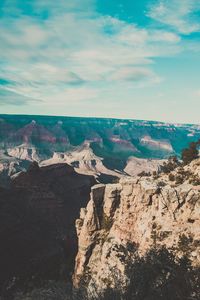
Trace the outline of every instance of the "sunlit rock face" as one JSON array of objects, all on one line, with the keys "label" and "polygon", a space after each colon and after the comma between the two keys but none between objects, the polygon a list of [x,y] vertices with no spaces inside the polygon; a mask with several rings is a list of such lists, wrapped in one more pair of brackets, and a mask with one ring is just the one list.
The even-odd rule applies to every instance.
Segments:
[{"label": "sunlit rock face", "polygon": [[166,151],[170,153],[170,152],[172,153],[173,152],[173,148],[170,142],[166,140],[164,140],[152,139],[151,136],[143,136],[140,140],[141,144],[147,146],[147,148],[151,149],[160,150]]},{"label": "sunlit rock face", "polygon": [[122,172],[116,171],[105,167],[103,163],[103,158],[97,156],[91,148],[90,145],[90,141],[85,141],[82,145],[77,147],[70,151],[62,153],[54,152],[53,157],[47,160],[42,161],[40,164],[41,166],[45,166],[57,163],[66,163],[69,165],[73,166],[77,173],[91,175],[98,179],[100,175],[106,175],[110,178],[122,177]]},{"label": "sunlit rock face", "polygon": [[148,177],[137,177],[133,178],[127,177],[121,178],[119,184],[97,185],[92,188],[90,201],[85,209],[81,209],[80,217],[76,222],[79,249],[76,259],[76,265],[74,275],[74,284],[78,286],[81,280],[89,274],[90,279],[89,284],[95,283],[97,287],[102,288],[114,283],[112,279],[113,270],[120,275],[121,281],[125,280],[125,269],[127,256],[129,255],[129,250],[134,248],[138,250],[140,255],[145,254],[147,250],[153,247],[158,248],[162,246],[172,249],[177,256],[180,257],[187,253],[195,266],[200,263],[200,221],[199,217],[200,211],[200,181],[197,180],[197,176],[200,176],[200,160],[196,160],[184,168],[173,171],[174,176],[180,176],[180,171],[184,174],[189,174],[181,183],[169,180],[169,175],[160,175],[158,179],[152,176]]},{"label": "sunlit rock face", "polygon": [[139,174],[143,172],[149,173],[151,174],[155,172],[159,172],[161,170],[161,166],[162,166],[165,160],[163,159],[151,159],[137,158],[132,156],[128,159],[127,164],[124,170],[126,173],[132,176],[138,175]]},{"label": "sunlit rock face", "polygon": [[17,146],[13,148],[9,148],[7,151],[8,155],[15,158],[22,160],[33,161],[40,161],[40,158],[35,147],[31,146],[27,144],[24,144]]}]

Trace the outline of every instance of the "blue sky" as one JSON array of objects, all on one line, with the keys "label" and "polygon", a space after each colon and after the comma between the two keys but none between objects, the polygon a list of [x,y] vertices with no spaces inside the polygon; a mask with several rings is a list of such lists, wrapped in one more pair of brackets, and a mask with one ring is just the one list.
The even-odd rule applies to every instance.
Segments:
[{"label": "blue sky", "polygon": [[193,0],[66,0],[0,0],[0,113],[34,114],[109,117],[157,120],[169,122],[200,123],[200,1]]}]

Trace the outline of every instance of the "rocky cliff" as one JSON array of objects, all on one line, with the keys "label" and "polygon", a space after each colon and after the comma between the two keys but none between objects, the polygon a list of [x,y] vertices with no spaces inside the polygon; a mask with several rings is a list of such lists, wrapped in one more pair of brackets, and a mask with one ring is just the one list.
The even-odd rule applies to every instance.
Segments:
[{"label": "rocky cliff", "polygon": [[127,259],[133,250],[136,249],[140,255],[145,254],[151,247],[158,248],[164,245],[179,257],[187,254],[194,265],[200,264],[200,221],[199,217],[200,209],[200,159],[193,161],[189,166],[183,167],[179,167],[169,174],[163,174],[155,176],[129,178],[125,177],[120,179],[118,184],[97,185],[92,188],[90,200],[86,208],[81,208],[80,217],[76,222],[76,226],[78,238],[78,250],[74,275],[74,283],[77,287],[83,278],[89,278],[90,283],[94,282],[97,287],[105,287],[113,284],[112,276],[114,272],[120,275],[121,280],[125,279],[124,271]]},{"label": "rocky cliff", "polygon": [[17,288],[31,284],[43,280],[60,278],[62,271],[65,265],[65,276],[69,276],[73,267],[75,256],[77,249],[77,239],[74,225],[75,221],[79,214],[80,208],[88,203],[89,196],[91,188],[96,182],[92,176],[77,174],[72,167],[66,164],[57,164],[40,168],[36,162],[29,166],[28,171],[24,171],[11,180],[9,187],[5,188],[0,188],[0,247],[0,299],[4,294],[5,299],[13,299],[12,292]]}]

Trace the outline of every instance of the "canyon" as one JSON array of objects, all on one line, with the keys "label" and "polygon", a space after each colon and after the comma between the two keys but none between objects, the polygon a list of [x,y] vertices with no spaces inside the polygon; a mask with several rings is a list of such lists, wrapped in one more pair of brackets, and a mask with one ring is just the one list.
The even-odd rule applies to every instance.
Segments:
[{"label": "canyon", "polygon": [[197,125],[172,124],[148,121],[109,119],[36,116],[0,115],[0,174],[1,182],[5,184],[13,176],[18,173],[27,169],[31,162],[36,161],[42,166],[60,163],[66,163],[74,167],[78,173],[92,175],[100,182],[106,183],[126,175],[136,175],[143,171],[147,171],[151,173],[158,170],[163,161],[171,155],[175,155],[180,156],[181,150],[185,147],[192,141],[200,139],[200,127]]},{"label": "canyon", "polygon": [[182,148],[187,147],[189,143],[200,139],[200,127],[196,125],[169,124],[150,121],[86,118],[0,115],[0,239],[1,243],[0,256],[1,269],[0,274],[0,293],[9,299],[16,288],[23,288],[32,281],[37,282],[41,280],[59,280],[64,277],[69,283],[73,277],[73,285],[79,289],[82,279],[89,278],[87,285],[90,289],[94,281],[96,290],[115,286],[116,282],[112,280],[113,270],[119,275],[122,286],[127,282],[125,269],[129,259],[136,251],[142,258],[150,249],[165,246],[179,257],[187,254],[196,267],[200,260],[199,237],[200,187],[200,163],[199,159],[183,167],[179,166],[169,172],[165,172],[169,157],[175,155],[180,158]]}]

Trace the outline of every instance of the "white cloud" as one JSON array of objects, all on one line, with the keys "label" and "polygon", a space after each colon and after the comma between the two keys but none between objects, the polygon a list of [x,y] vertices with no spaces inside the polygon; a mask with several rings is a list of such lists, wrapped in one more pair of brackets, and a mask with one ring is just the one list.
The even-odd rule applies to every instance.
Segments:
[{"label": "white cloud", "polygon": [[110,79],[113,80],[126,81],[137,82],[146,80],[150,80],[149,79],[154,82],[159,82],[160,80],[160,79],[154,72],[147,68],[137,67],[125,67],[118,70],[118,71],[112,74]]},{"label": "white cloud", "polygon": [[182,34],[189,34],[193,32],[200,32],[200,20],[194,17],[194,13],[195,13],[200,11],[200,1],[196,0],[172,0],[168,1],[164,0],[160,0],[151,6],[149,11],[147,15],[153,19],[160,22],[173,28],[178,32]]},{"label": "white cloud", "polygon": [[39,103],[40,101],[40,100],[29,97],[27,97],[23,95],[13,92],[12,90],[0,88],[0,105],[12,105],[21,106],[27,104],[31,102]]},{"label": "white cloud", "polygon": [[181,41],[181,38],[177,34],[170,32],[162,30],[152,30],[149,35],[149,40],[153,42],[162,42],[171,43],[175,43],[175,44]]},{"label": "white cloud", "polygon": [[[152,29],[143,29],[115,18],[99,15],[94,11],[94,1],[90,0],[61,1],[57,2],[46,0],[34,0],[32,4],[36,16],[24,15],[18,9],[8,17],[5,13],[10,14],[9,4],[0,22],[0,56],[4,63],[1,68],[0,76],[5,79],[14,83],[12,87],[8,86],[10,91],[29,97],[46,101],[66,101],[70,103],[70,99],[77,101],[95,98],[101,94],[102,89],[109,89],[113,82],[117,86],[119,82],[128,84],[140,81],[146,84],[154,84],[159,82],[159,76],[153,69],[153,62],[156,57],[172,55],[181,51],[179,35],[169,31]],[[43,19],[37,17],[40,12],[48,9],[48,17]],[[12,16],[17,12],[21,18]]]},{"label": "white cloud", "polygon": [[55,101],[60,104],[69,103],[71,103],[79,105],[79,102],[85,100],[89,101],[98,98],[98,90],[93,88],[83,87],[78,87],[74,88],[70,88],[66,89],[59,93],[60,92],[56,92],[56,93],[49,96],[47,100],[54,104]]}]

